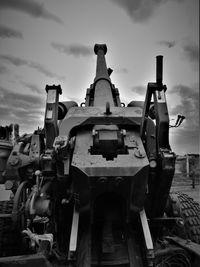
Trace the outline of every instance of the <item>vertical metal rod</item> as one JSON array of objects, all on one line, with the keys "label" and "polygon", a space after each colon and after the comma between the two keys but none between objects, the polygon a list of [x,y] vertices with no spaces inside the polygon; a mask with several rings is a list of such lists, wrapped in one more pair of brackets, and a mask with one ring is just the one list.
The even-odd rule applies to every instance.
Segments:
[{"label": "vertical metal rod", "polygon": [[190,170],[189,165],[189,156],[190,155],[186,154],[186,172],[187,178],[189,178],[189,174]]},{"label": "vertical metal rod", "polygon": [[158,84],[162,84],[163,76],[163,57],[162,55],[158,55],[157,57],[156,55],[156,81]]}]

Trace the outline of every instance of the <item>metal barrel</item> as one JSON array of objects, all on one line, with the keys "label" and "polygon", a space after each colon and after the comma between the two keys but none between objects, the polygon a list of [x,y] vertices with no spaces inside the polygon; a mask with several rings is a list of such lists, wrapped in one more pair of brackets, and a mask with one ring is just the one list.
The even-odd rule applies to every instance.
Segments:
[{"label": "metal barrel", "polygon": [[108,78],[109,77],[107,68],[106,64],[105,55],[107,52],[107,48],[106,44],[95,44],[94,49],[94,51],[97,56],[96,74],[95,80],[103,76],[106,78]]},{"label": "metal barrel", "polygon": [[156,81],[158,84],[162,84],[163,76],[163,57],[162,55],[158,55],[157,57],[156,55]]},{"label": "metal barrel", "polygon": [[94,80],[95,89],[94,96],[94,106],[106,106],[106,103],[109,102],[110,106],[114,106],[114,101],[112,93],[111,82],[108,71],[105,58],[105,55],[107,51],[107,47],[106,44],[95,44],[94,49],[94,51],[97,56],[96,75],[95,79]]}]

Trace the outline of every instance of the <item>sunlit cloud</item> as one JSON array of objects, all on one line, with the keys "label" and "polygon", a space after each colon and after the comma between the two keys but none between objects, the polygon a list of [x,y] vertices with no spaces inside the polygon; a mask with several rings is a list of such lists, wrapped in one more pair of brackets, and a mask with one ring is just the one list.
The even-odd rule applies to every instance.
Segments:
[{"label": "sunlit cloud", "polygon": [[114,69],[114,72],[120,74],[127,74],[128,73],[128,69],[124,67],[125,68],[118,68]]},{"label": "sunlit cloud", "polygon": [[74,44],[68,45],[55,42],[53,42],[52,41],[51,46],[59,52],[69,55],[76,56],[76,57],[85,56],[90,56],[94,54],[93,49],[91,47],[80,44]]},{"label": "sunlit cloud", "polygon": [[133,92],[138,94],[144,96],[146,92],[146,87],[141,85],[136,86],[132,87],[132,89],[131,89]]}]

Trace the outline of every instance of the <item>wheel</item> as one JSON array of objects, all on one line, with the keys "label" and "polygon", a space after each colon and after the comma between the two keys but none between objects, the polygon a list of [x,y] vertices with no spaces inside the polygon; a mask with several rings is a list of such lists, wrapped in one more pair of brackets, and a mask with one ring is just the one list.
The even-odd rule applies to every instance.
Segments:
[{"label": "wheel", "polygon": [[19,186],[15,194],[13,203],[12,218],[13,223],[15,227],[21,231],[21,230],[26,229],[27,225],[27,217],[25,207],[26,207],[26,203],[31,192],[31,184],[27,181],[23,181]]},{"label": "wheel", "polygon": [[183,219],[184,223],[184,231],[179,231],[181,232],[180,236],[191,240],[196,243],[200,244],[200,208],[199,204],[186,194],[179,192],[172,192],[169,197],[167,212],[166,212],[168,216],[178,217],[179,216]]}]

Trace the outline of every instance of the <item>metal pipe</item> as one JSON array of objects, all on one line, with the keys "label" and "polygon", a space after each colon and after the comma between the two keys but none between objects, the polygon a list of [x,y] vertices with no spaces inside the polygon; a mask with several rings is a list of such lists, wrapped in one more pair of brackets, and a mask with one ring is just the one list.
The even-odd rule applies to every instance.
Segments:
[{"label": "metal pipe", "polygon": [[107,52],[107,48],[106,44],[95,44],[94,49],[94,51],[97,56],[96,74],[95,80],[99,79],[105,77],[103,78],[109,79],[108,70],[106,64],[105,55]]},{"label": "metal pipe", "polygon": [[163,57],[162,55],[158,55],[157,57],[156,55],[156,81],[158,84],[162,84],[163,76]]},{"label": "metal pipe", "polygon": [[106,64],[105,55],[107,51],[107,48],[105,44],[95,44],[94,49],[94,51],[97,56],[96,75],[95,79],[94,80],[95,85],[95,89],[93,105],[96,106],[106,106],[106,103],[109,102],[110,106],[114,106],[114,102],[111,85],[111,81],[109,76],[108,71]]}]

